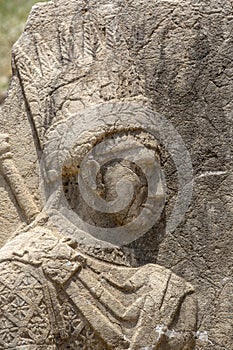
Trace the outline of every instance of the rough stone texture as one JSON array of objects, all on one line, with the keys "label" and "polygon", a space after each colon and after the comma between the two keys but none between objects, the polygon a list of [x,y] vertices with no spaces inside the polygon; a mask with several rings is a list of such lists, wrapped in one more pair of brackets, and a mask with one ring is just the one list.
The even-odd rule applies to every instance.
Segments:
[{"label": "rough stone texture", "polygon": [[[0,240],[3,246],[22,222],[16,237],[1,250],[1,306],[0,349],[69,349],[112,349],[193,349],[196,335],[196,350],[233,350],[232,291],[232,245],[232,108],[232,1],[97,1],[56,1],[34,6],[23,35],[13,49],[13,76],[9,93],[1,112],[0,124],[2,133],[10,135],[11,157],[7,135],[1,135],[1,168],[0,185],[1,203]],[[191,204],[183,220],[174,232],[165,234],[166,219],[171,211],[178,191],[176,167],[168,151],[161,145],[161,164],[166,176],[167,190],[166,205],[159,222],[146,234],[124,247],[112,247],[100,241],[98,246],[86,241],[71,242],[64,239],[68,234],[65,229],[60,233],[51,222],[47,223],[46,213],[36,216],[44,205],[39,190],[39,162],[56,125],[65,126],[71,116],[98,104],[122,102],[151,108],[171,122],[182,138],[190,154],[194,171],[194,190]],[[97,142],[112,135],[117,138],[136,139],[137,132],[129,122],[128,129],[121,127],[120,118],[98,131],[92,118],[87,124],[89,128],[81,140],[85,149],[75,148],[63,172],[63,184],[67,200],[73,203],[72,193],[76,193],[74,166],[79,165],[79,155],[83,155]],[[137,184],[145,179],[135,165],[113,163],[100,174],[98,191],[104,187],[103,199],[114,200],[113,178],[125,177],[135,184],[137,200],[128,213],[131,220],[142,206],[145,190]],[[87,210],[80,201],[75,210],[80,211],[96,223],[118,225],[124,221],[120,215],[100,216]],[[198,318],[196,326],[195,294],[198,300]],[[144,138],[144,143],[151,139],[148,133]],[[51,173],[51,187],[55,180]]]}]

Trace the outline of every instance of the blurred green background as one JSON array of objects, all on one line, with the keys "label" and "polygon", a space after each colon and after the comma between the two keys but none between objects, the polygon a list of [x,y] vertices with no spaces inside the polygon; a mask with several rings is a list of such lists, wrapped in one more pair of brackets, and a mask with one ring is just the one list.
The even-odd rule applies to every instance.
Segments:
[{"label": "blurred green background", "polygon": [[38,1],[34,0],[0,0],[0,103],[3,98],[8,87],[9,79],[11,75],[11,49],[16,40],[17,40],[23,31],[26,21],[31,9],[32,5],[38,2],[44,2],[47,0],[40,0]]}]

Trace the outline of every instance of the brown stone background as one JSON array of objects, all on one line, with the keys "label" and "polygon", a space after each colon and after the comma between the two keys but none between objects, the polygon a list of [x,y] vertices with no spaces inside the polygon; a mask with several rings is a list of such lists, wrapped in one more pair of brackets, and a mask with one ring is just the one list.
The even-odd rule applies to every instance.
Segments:
[{"label": "brown stone background", "polygon": [[[232,275],[233,261],[232,214],[233,208],[232,187],[232,74],[233,70],[232,61],[233,54],[232,35],[232,1],[228,0],[188,1],[156,1],[150,4],[146,1],[136,1],[132,6],[140,8],[140,12],[145,18],[148,28],[154,27],[148,46],[140,39],[145,27],[136,26],[136,41],[129,42],[136,66],[144,82],[145,95],[152,99],[157,111],[170,120],[183,139],[190,153],[194,170],[194,190],[192,202],[184,220],[172,235],[166,236],[158,251],[156,237],[153,233],[133,245],[138,253],[138,260],[140,264],[155,262],[167,267],[194,285],[197,292],[199,305],[198,328],[201,335],[198,341],[197,349],[214,350],[233,350],[233,284]],[[15,161],[32,193],[39,199],[37,154],[35,149],[28,116],[28,111],[16,76],[14,76],[9,93],[0,118],[0,130],[10,133]],[[22,214],[19,209],[15,209],[15,200],[2,175],[0,179],[1,215],[0,227],[2,244],[21,222]],[[163,159],[168,185],[172,198],[176,193],[176,176],[174,165],[164,150]],[[60,6],[60,15],[62,19],[67,6],[67,1],[56,1]],[[51,34],[49,26],[42,29],[44,37]],[[32,17],[38,24],[40,17]],[[129,15],[126,13],[125,23]]]}]

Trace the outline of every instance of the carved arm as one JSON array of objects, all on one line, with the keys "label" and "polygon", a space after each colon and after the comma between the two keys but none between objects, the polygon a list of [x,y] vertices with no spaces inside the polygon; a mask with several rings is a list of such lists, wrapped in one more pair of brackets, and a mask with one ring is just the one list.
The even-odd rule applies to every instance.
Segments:
[{"label": "carved arm", "polygon": [[13,161],[11,151],[10,153],[9,135],[5,134],[0,134],[0,170],[5,178],[11,189],[20,207],[23,211],[29,224],[39,212],[39,210],[36,205],[23,179],[15,165]]}]

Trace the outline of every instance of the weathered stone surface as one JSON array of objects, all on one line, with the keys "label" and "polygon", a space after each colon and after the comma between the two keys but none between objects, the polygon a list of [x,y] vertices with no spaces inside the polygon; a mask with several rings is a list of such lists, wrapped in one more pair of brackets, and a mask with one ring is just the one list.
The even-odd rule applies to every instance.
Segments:
[{"label": "weathered stone surface", "polygon": [[0,125],[0,184],[1,204],[0,241],[3,247],[0,251],[0,349],[143,349],[210,350],[233,349],[232,286],[232,146],[232,1],[107,1],[56,0],[34,6],[22,36],[13,48],[13,76],[8,95],[1,112]]}]

